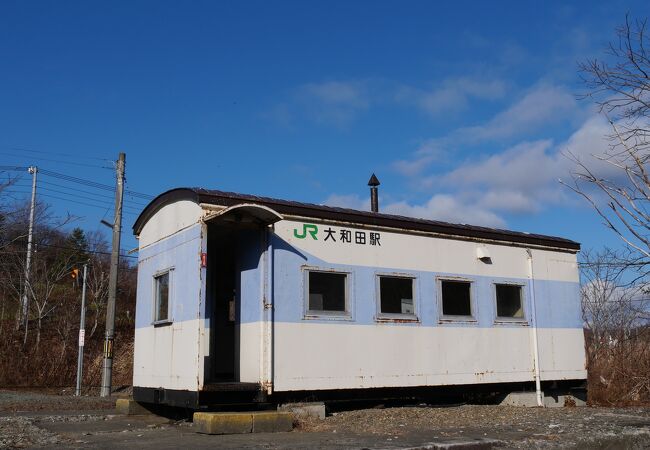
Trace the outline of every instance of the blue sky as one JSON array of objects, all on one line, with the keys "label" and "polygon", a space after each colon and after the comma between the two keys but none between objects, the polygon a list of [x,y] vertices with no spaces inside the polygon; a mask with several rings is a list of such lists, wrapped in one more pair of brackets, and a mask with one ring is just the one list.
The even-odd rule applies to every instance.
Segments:
[{"label": "blue sky", "polygon": [[[230,2],[32,2],[4,0],[0,5],[0,165],[29,165],[105,184],[114,183],[109,161],[126,151],[128,189],[154,195],[177,186],[196,186],[367,209],[367,180],[373,171],[380,179],[381,209],[386,212],[565,236],[592,247],[619,243],[585,204],[556,181],[568,178],[572,166],[562,153],[568,151],[585,158],[604,149],[608,128],[589,103],[576,98],[582,91],[576,62],[600,55],[627,11],[637,18],[648,12],[645,1],[533,2]],[[67,211],[81,217],[76,224],[94,230],[100,218],[110,216],[110,193],[44,175],[44,197],[60,215]],[[129,230],[143,200],[128,197],[124,248],[137,246]],[[70,200],[76,185],[92,207]],[[28,181],[25,177],[11,194],[22,199]]]}]

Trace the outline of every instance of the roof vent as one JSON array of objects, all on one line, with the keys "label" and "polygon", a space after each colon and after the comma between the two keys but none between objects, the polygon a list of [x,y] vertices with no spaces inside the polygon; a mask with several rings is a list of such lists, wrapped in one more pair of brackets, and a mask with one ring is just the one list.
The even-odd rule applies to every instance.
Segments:
[{"label": "roof vent", "polygon": [[368,182],[368,186],[370,186],[371,204],[371,211],[377,214],[379,210],[378,201],[378,187],[380,183],[378,179],[374,173],[373,173],[370,178]]}]

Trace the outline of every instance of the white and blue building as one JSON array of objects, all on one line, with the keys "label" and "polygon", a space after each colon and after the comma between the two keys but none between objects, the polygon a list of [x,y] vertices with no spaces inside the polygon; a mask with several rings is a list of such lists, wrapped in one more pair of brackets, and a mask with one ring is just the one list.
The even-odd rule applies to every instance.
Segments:
[{"label": "white and blue building", "polygon": [[578,385],[586,380],[585,357],[576,255],[580,244],[561,238],[419,219],[194,188],[179,188],[161,194],[147,206],[133,226],[139,248],[134,368],[134,400],[191,407],[225,399],[234,392],[273,395],[399,388],[421,388],[447,386],[516,385],[540,386],[558,382]]}]

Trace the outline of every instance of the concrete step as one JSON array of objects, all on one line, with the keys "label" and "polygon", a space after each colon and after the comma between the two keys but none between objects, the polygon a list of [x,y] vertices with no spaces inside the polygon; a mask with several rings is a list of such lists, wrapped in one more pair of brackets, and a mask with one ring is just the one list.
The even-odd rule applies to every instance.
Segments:
[{"label": "concrete step", "polygon": [[291,413],[278,411],[257,411],[253,412],[195,412],[193,416],[193,420],[195,428],[198,433],[209,434],[239,434],[254,433],[287,432],[293,430],[293,416]]},{"label": "concrete step", "polygon": [[126,415],[150,415],[154,413],[148,409],[142,404],[137,402],[132,399],[125,398],[121,398],[116,400],[116,404],[115,408],[117,414]]}]

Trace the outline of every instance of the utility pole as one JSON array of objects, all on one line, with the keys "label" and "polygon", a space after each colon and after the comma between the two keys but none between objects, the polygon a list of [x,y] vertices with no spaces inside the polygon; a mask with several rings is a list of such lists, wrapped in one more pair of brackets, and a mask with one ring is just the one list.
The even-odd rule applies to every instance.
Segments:
[{"label": "utility pole", "polygon": [[78,359],[77,372],[76,389],[75,396],[81,396],[81,385],[83,369],[83,356],[85,336],[85,308],[86,286],[87,264],[84,264],[83,269],[83,274],[81,308],[80,318],[79,341]]},{"label": "utility pole", "polygon": [[[25,332],[24,339],[24,345],[26,342],[28,329],[29,295],[28,291],[30,287],[30,270],[32,251],[33,231],[35,204],[37,177],[38,168],[35,166],[29,166],[28,171],[32,176],[32,184],[31,203],[29,219],[28,238],[24,278],[24,288],[22,302],[22,309],[21,314],[24,321]],[[19,327],[20,320],[16,323]]]},{"label": "utility pole", "polygon": [[111,262],[109,280],[109,289],[106,316],[106,323],[102,383],[100,395],[106,397],[111,395],[113,354],[114,329],[115,323],[115,309],[118,275],[118,270],[121,230],[123,193],[124,187],[125,163],[125,154],[121,152],[116,165],[116,182],[115,205],[113,228]]}]

